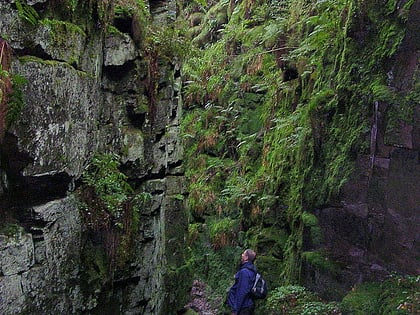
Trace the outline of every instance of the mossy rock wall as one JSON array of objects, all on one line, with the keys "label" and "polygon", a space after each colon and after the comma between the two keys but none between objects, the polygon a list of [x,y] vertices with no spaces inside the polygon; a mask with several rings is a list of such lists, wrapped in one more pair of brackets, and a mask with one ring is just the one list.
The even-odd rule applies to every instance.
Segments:
[{"label": "mossy rock wall", "polygon": [[[228,4],[228,21],[221,25],[209,19],[211,10],[204,5],[197,4],[185,7],[193,23],[191,33],[198,45],[184,65],[186,111],[182,125],[185,137],[187,173],[191,193],[187,201],[193,224],[225,220],[236,222],[227,246],[238,249],[253,247],[258,250],[259,260],[268,260],[275,266],[265,272],[276,284],[301,283],[327,298],[338,299],[358,281],[381,280],[393,271],[411,274],[418,273],[416,262],[419,252],[415,245],[417,237],[414,226],[418,225],[418,165],[419,75],[418,22],[419,2],[373,1],[243,1]],[[212,242],[216,254],[221,246]],[[212,9],[220,8],[221,2]]]},{"label": "mossy rock wall", "polygon": [[[172,20],[174,1],[169,1],[150,7],[141,1],[1,1],[0,6],[0,36],[13,53],[7,69],[10,76],[20,76],[26,79],[19,89],[23,106],[18,108],[11,98],[7,108],[1,107],[1,120],[5,110],[16,115],[0,141],[0,213],[5,219],[0,224],[1,260],[7,262],[0,270],[0,314],[164,314],[182,308],[187,298],[185,283],[191,282],[183,268],[183,234],[186,230],[184,207],[185,188],[179,132],[179,122],[181,113],[179,61],[167,50],[159,50],[160,36],[172,36],[169,31],[165,33],[166,23]],[[89,175],[93,182],[86,179],[94,168],[93,161],[101,157],[112,157],[108,162],[113,166],[100,178]],[[11,251],[6,248],[13,227],[20,227],[21,232],[12,235],[20,240],[15,247],[29,250]],[[37,210],[49,208],[49,217],[37,216]],[[184,289],[174,292],[171,283],[179,285]],[[109,180],[108,174],[114,175],[115,182],[98,183]],[[154,25],[156,13],[161,24]],[[5,83],[2,71],[0,82]]]}]

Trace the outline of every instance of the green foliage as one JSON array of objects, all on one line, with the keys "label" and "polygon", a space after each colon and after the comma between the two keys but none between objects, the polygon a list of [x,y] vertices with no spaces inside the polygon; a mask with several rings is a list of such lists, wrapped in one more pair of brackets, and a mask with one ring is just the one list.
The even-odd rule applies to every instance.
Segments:
[{"label": "green foliage", "polygon": [[19,16],[21,19],[33,26],[37,25],[38,24],[40,19],[39,15],[35,9],[31,6],[20,0],[16,0],[15,4],[18,10]]},{"label": "green foliage", "polygon": [[67,38],[59,38],[65,34],[69,37],[69,33],[77,33],[83,36],[86,36],[85,32],[83,31],[81,27],[75,24],[69,22],[57,20],[49,19],[41,19],[40,23],[45,26],[48,27],[55,41],[64,40],[69,39]]},{"label": "green foliage", "polygon": [[[205,282],[207,285],[207,290],[209,302],[220,308],[225,300],[227,291],[234,282],[234,275],[236,271],[236,267],[240,261],[241,254],[244,250],[241,248],[229,246],[215,250],[205,244],[201,243],[202,244],[189,248],[187,264],[191,268],[194,279]],[[205,234],[209,232],[205,230]]]},{"label": "green foliage", "polygon": [[4,70],[2,65],[0,65],[0,76],[2,79],[3,80],[4,78],[8,78],[9,76],[9,72],[6,70]]},{"label": "green foliage", "polygon": [[208,6],[207,5],[207,1],[205,0],[195,0],[193,1],[199,4],[204,7]]},{"label": "green foliage", "polygon": [[12,124],[20,118],[23,109],[25,105],[22,89],[27,83],[27,79],[22,76],[18,75],[14,75],[12,78],[12,91],[9,97],[7,106],[6,119],[6,128],[10,128]]},{"label": "green foliage", "polygon": [[274,315],[286,314],[291,315],[326,315],[341,314],[339,307],[336,303],[324,303],[314,294],[309,291],[304,287],[296,285],[290,285],[275,288],[269,295],[266,305],[266,310],[267,314]]},{"label": "green foliage", "polygon": [[339,269],[339,268],[338,264],[333,261],[329,258],[328,259],[327,253],[320,251],[307,251],[302,253],[302,256],[305,261],[317,269],[323,272],[327,272],[331,274],[336,274]]},{"label": "green foliage", "polygon": [[[396,53],[405,33],[402,16],[396,11],[396,1],[387,1],[384,5],[374,1],[339,0],[311,1],[244,1],[229,4],[221,0],[211,12],[192,5],[185,12],[193,11],[194,26],[189,34],[195,46],[191,47],[182,69],[185,77],[184,95],[186,114],[182,124],[184,137],[190,194],[187,200],[192,219],[209,222],[222,216],[239,220],[239,227],[245,231],[265,227],[269,224],[284,231],[289,231],[276,253],[283,258],[283,271],[280,278],[284,283],[299,283],[302,259],[321,269],[335,272],[338,267],[328,259],[327,253],[312,251],[303,252],[303,233],[309,229],[313,246],[322,244],[322,234],[316,218],[306,210],[324,206],[334,199],[353,173],[356,155],[369,153],[367,134],[371,120],[371,108],[375,101],[390,102],[392,110],[409,119],[418,93],[401,99],[389,85],[387,74],[389,61]],[[223,5],[227,5],[227,20],[222,23],[215,12],[223,12]],[[247,233],[246,243],[258,245],[258,238],[252,233]],[[360,29],[368,21],[367,29]]]},{"label": "green foliage", "polygon": [[337,304],[335,303],[327,303],[315,301],[316,302],[309,302],[305,303],[302,307],[302,311],[301,315],[332,315],[336,314],[337,315],[341,314],[341,313]]},{"label": "green foliage", "polygon": [[184,34],[183,25],[179,25],[178,27],[164,27],[150,26],[147,31],[145,41],[145,49],[147,53],[151,54],[159,52],[159,58],[163,58],[169,61],[179,60],[183,60],[184,56],[187,55],[188,45],[184,38]]},{"label": "green foliage", "polygon": [[91,164],[87,168],[82,178],[83,185],[77,192],[79,197],[80,207],[84,222],[87,228],[88,232],[94,231],[103,235],[102,245],[97,244],[98,250],[103,250],[107,257],[107,267],[111,273],[118,268],[122,268],[129,262],[136,248],[134,242],[137,238],[139,228],[142,209],[149,208],[152,201],[150,193],[145,192],[135,193],[128,182],[128,177],[119,170],[119,158],[116,154],[98,153],[93,156]]},{"label": "green foliage", "polygon": [[14,237],[18,235],[23,232],[24,232],[24,228],[21,226],[15,223],[8,223],[4,224],[1,224],[0,227],[0,233],[1,235],[5,235],[9,237]]},{"label": "green foliage", "polygon": [[341,303],[343,312],[354,315],[371,314],[386,315],[413,314],[417,314],[419,310],[419,277],[413,277],[394,276],[381,283],[366,283],[356,288],[345,297]]},{"label": "green foliage", "polygon": [[227,217],[218,220],[210,221],[209,224],[210,239],[214,248],[217,249],[235,245],[237,239],[238,225],[237,221]]},{"label": "green foliage", "polygon": [[194,246],[195,244],[199,239],[201,224],[197,223],[191,223],[193,224],[189,224],[188,228],[187,243],[188,246]]},{"label": "green foliage", "polygon": [[83,177],[83,182],[87,185],[94,188],[95,192],[98,197],[104,204],[108,212],[113,215],[117,219],[121,217],[123,209],[123,203],[127,201],[129,196],[133,191],[131,187],[127,182],[127,176],[118,170],[119,164],[118,156],[111,154],[98,154],[93,157],[92,162],[89,166]]}]

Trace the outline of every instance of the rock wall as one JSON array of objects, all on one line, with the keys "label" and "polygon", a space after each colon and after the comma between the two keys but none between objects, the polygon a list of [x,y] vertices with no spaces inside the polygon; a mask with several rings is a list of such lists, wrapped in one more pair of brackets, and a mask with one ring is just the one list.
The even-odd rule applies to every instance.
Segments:
[{"label": "rock wall", "polygon": [[[67,2],[48,1],[26,1],[27,5],[38,12],[41,23],[29,24],[19,14],[14,0],[0,2],[0,36],[7,40],[14,52],[11,74],[24,76],[28,82],[22,88],[25,106],[17,121],[8,129],[0,146],[0,213],[5,218],[0,237],[0,313],[6,314],[165,314],[175,299],[174,295],[164,293],[178,275],[172,272],[180,265],[182,256],[178,240],[182,239],[185,228],[182,196],[185,192],[183,181],[182,151],[179,141],[180,96],[174,87],[180,80],[176,62],[156,58],[159,69],[155,110],[151,110],[148,101],[150,97],[150,61],[133,37],[132,28],[121,27],[114,19],[114,31],[109,33],[98,17],[100,9],[94,1],[81,1],[70,15]],[[104,236],[89,230],[84,226],[77,199],[72,192],[80,188],[80,178],[96,151],[119,154],[123,171],[138,192],[146,192],[152,196],[152,201],[141,210],[140,226],[136,233],[134,254],[126,266],[110,274],[102,270],[98,238]],[[153,7],[160,22],[168,20],[172,13],[172,1]],[[135,22],[127,16],[124,25],[131,25]],[[65,12],[57,16],[53,12]]]},{"label": "rock wall", "polygon": [[8,235],[2,235],[0,242],[0,261],[1,265],[0,290],[1,294],[0,307],[2,314],[15,314],[30,313],[35,314],[40,312],[69,314],[76,313],[83,309],[81,292],[78,284],[79,278],[81,238],[81,223],[76,204],[73,198],[69,197],[59,200],[55,200],[41,206],[36,206],[31,209],[34,221],[30,228],[30,234],[19,227]]},{"label": "rock wall", "polygon": [[[337,205],[322,209],[318,209],[317,214],[322,230],[326,249],[333,259],[342,264],[340,273],[328,273],[307,269],[307,282],[310,287],[321,292],[325,297],[335,299],[351,288],[365,281],[380,281],[393,272],[415,275],[420,273],[418,262],[420,255],[420,236],[419,232],[420,222],[420,196],[419,191],[420,169],[419,159],[420,155],[420,108],[417,104],[413,109],[412,123],[400,122],[396,125],[390,123],[389,103],[377,101],[372,111],[372,124],[370,154],[358,156],[356,170],[349,182],[344,185]],[[418,91],[420,50],[420,43],[418,17],[420,13],[420,1],[413,4],[407,20],[407,33],[395,58],[390,62],[388,72],[389,86],[396,94],[401,95]]]}]

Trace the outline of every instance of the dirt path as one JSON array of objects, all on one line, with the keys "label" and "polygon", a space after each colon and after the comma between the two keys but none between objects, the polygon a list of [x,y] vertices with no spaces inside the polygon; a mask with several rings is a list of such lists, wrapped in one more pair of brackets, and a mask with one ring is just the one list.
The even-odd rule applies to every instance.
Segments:
[{"label": "dirt path", "polygon": [[219,310],[212,305],[208,300],[206,293],[206,284],[197,280],[194,280],[190,294],[191,300],[186,306],[187,309],[192,309],[200,315],[220,315]]}]

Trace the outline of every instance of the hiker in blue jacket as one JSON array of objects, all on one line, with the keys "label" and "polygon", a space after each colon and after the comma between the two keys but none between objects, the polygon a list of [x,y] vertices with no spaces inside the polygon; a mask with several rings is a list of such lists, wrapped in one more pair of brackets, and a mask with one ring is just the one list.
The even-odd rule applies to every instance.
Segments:
[{"label": "hiker in blue jacket", "polygon": [[233,315],[253,315],[255,307],[254,302],[250,296],[250,292],[254,282],[256,273],[256,268],[253,263],[257,254],[252,249],[247,249],[242,253],[241,258],[241,264],[238,271],[235,275],[235,282],[230,289],[228,293],[227,299],[227,303],[230,307]]}]

